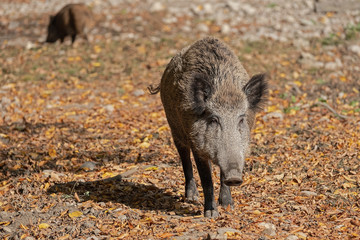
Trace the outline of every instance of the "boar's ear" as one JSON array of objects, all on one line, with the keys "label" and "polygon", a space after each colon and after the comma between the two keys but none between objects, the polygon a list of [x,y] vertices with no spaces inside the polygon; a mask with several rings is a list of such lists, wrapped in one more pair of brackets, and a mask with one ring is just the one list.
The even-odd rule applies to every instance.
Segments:
[{"label": "boar's ear", "polygon": [[193,75],[192,93],[193,91],[193,104],[192,108],[195,113],[195,114],[200,115],[205,111],[205,104],[207,100],[208,100],[212,93],[212,89],[208,79],[207,75],[201,73],[197,73]]},{"label": "boar's ear", "polygon": [[248,100],[250,105],[249,108],[255,111],[259,109],[261,109],[261,105],[265,102],[267,94],[268,88],[268,84],[265,78],[265,74],[257,74],[259,75],[254,75],[243,88]]}]

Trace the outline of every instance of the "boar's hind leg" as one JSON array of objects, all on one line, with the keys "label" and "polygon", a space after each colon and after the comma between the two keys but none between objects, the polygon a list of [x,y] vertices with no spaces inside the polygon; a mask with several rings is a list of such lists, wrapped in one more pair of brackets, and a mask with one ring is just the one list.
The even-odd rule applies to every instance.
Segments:
[{"label": "boar's hind leg", "polygon": [[218,200],[219,204],[226,208],[229,204],[232,208],[233,206],[233,201],[231,195],[230,187],[225,184],[224,181],[224,175],[221,171],[220,175],[221,183],[219,198]]},{"label": "boar's hind leg", "polygon": [[72,44],[75,42],[76,38],[76,34],[72,34],[74,35],[71,35],[72,40]]},{"label": "boar's hind leg", "polygon": [[185,198],[191,201],[198,201],[199,194],[196,185],[193,175],[192,162],[191,164],[190,153],[190,149],[189,147],[185,147],[180,143],[176,141],[174,141],[182,162],[183,170],[185,177]]},{"label": "boar's hind leg", "polygon": [[212,179],[211,167],[211,163],[207,160],[201,159],[193,150],[193,154],[196,162],[197,167],[200,177],[205,199],[204,210],[204,216],[207,217],[218,217],[217,205],[216,205],[214,197],[214,191]]}]

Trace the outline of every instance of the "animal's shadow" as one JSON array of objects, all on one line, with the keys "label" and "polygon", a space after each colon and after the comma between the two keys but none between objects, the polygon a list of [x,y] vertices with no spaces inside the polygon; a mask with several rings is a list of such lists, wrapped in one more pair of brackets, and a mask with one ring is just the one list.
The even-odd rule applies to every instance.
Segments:
[{"label": "animal's shadow", "polygon": [[181,201],[180,197],[176,196],[169,192],[154,185],[135,183],[128,180],[122,179],[121,175],[119,175],[114,177],[101,180],[86,182],[78,182],[74,181],[66,183],[59,183],[52,186],[48,189],[48,194],[57,193],[61,193],[72,196],[76,193],[79,197],[81,201],[86,201],[91,200],[95,202],[110,202],[121,203],[133,208],[144,210],[164,210],[167,212],[173,211],[178,215],[184,215],[184,213],[194,215],[200,214],[198,212],[194,212],[190,209],[175,207],[176,205],[179,206]]}]

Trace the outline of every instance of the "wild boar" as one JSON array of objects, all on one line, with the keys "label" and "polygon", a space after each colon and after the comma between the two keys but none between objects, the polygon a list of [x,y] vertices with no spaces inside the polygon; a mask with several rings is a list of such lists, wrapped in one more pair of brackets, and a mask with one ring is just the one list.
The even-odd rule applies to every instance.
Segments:
[{"label": "wild boar", "polygon": [[70,36],[73,44],[75,40],[77,35],[82,35],[87,41],[88,39],[87,34],[94,24],[93,19],[93,15],[90,9],[86,5],[82,4],[69,4],[64,7],[54,16],[50,16],[50,21],[48,27],[48,33],[47,37],[46,42],[53,43],[60,39],[61,43],[65,42],[64,41],[65,37]]},{"label": "wild boar", "polygon": [[205,217],[218,217],[218,212],[214,197],[214,191],[212,177],[211,162],[220,167],[221,184],[218,203],[225,207],[229,205],[234,206],[229,186],[236,186],[242,184],[242,173],[250,142],[250,131],[254,123],[255,115],[264,103],[267,93],[267,82],[263,73],[250,78],[238,59],[229,47],[214,37],[207,37],[185,48],[172,58],[163,75],[160,84],[157,88],[148,88],[153,95],[160,91],[161,99],[176,147],[180,156],[185,177],[185,197],[190,200],[197,200],[199,195],[193,175],[193,171],[190,156],[190,150],[195,160],[200,177],[205,199],[204,210]]}]

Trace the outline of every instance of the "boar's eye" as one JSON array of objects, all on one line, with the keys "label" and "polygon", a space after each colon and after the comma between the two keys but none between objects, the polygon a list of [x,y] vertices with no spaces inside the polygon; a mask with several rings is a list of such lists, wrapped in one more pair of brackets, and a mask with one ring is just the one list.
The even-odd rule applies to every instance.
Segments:
[{"label": "boar's eye", "polygon": [[218,126],[219,122],[219,118],[216,116],[210,116],[208,119],[208,123],[211,124],[217,124]]},{"label": "boar's eye", "polygon": [[245,121],[245,115],[241,115],[239,118],[239,125],[242,125]]}]

